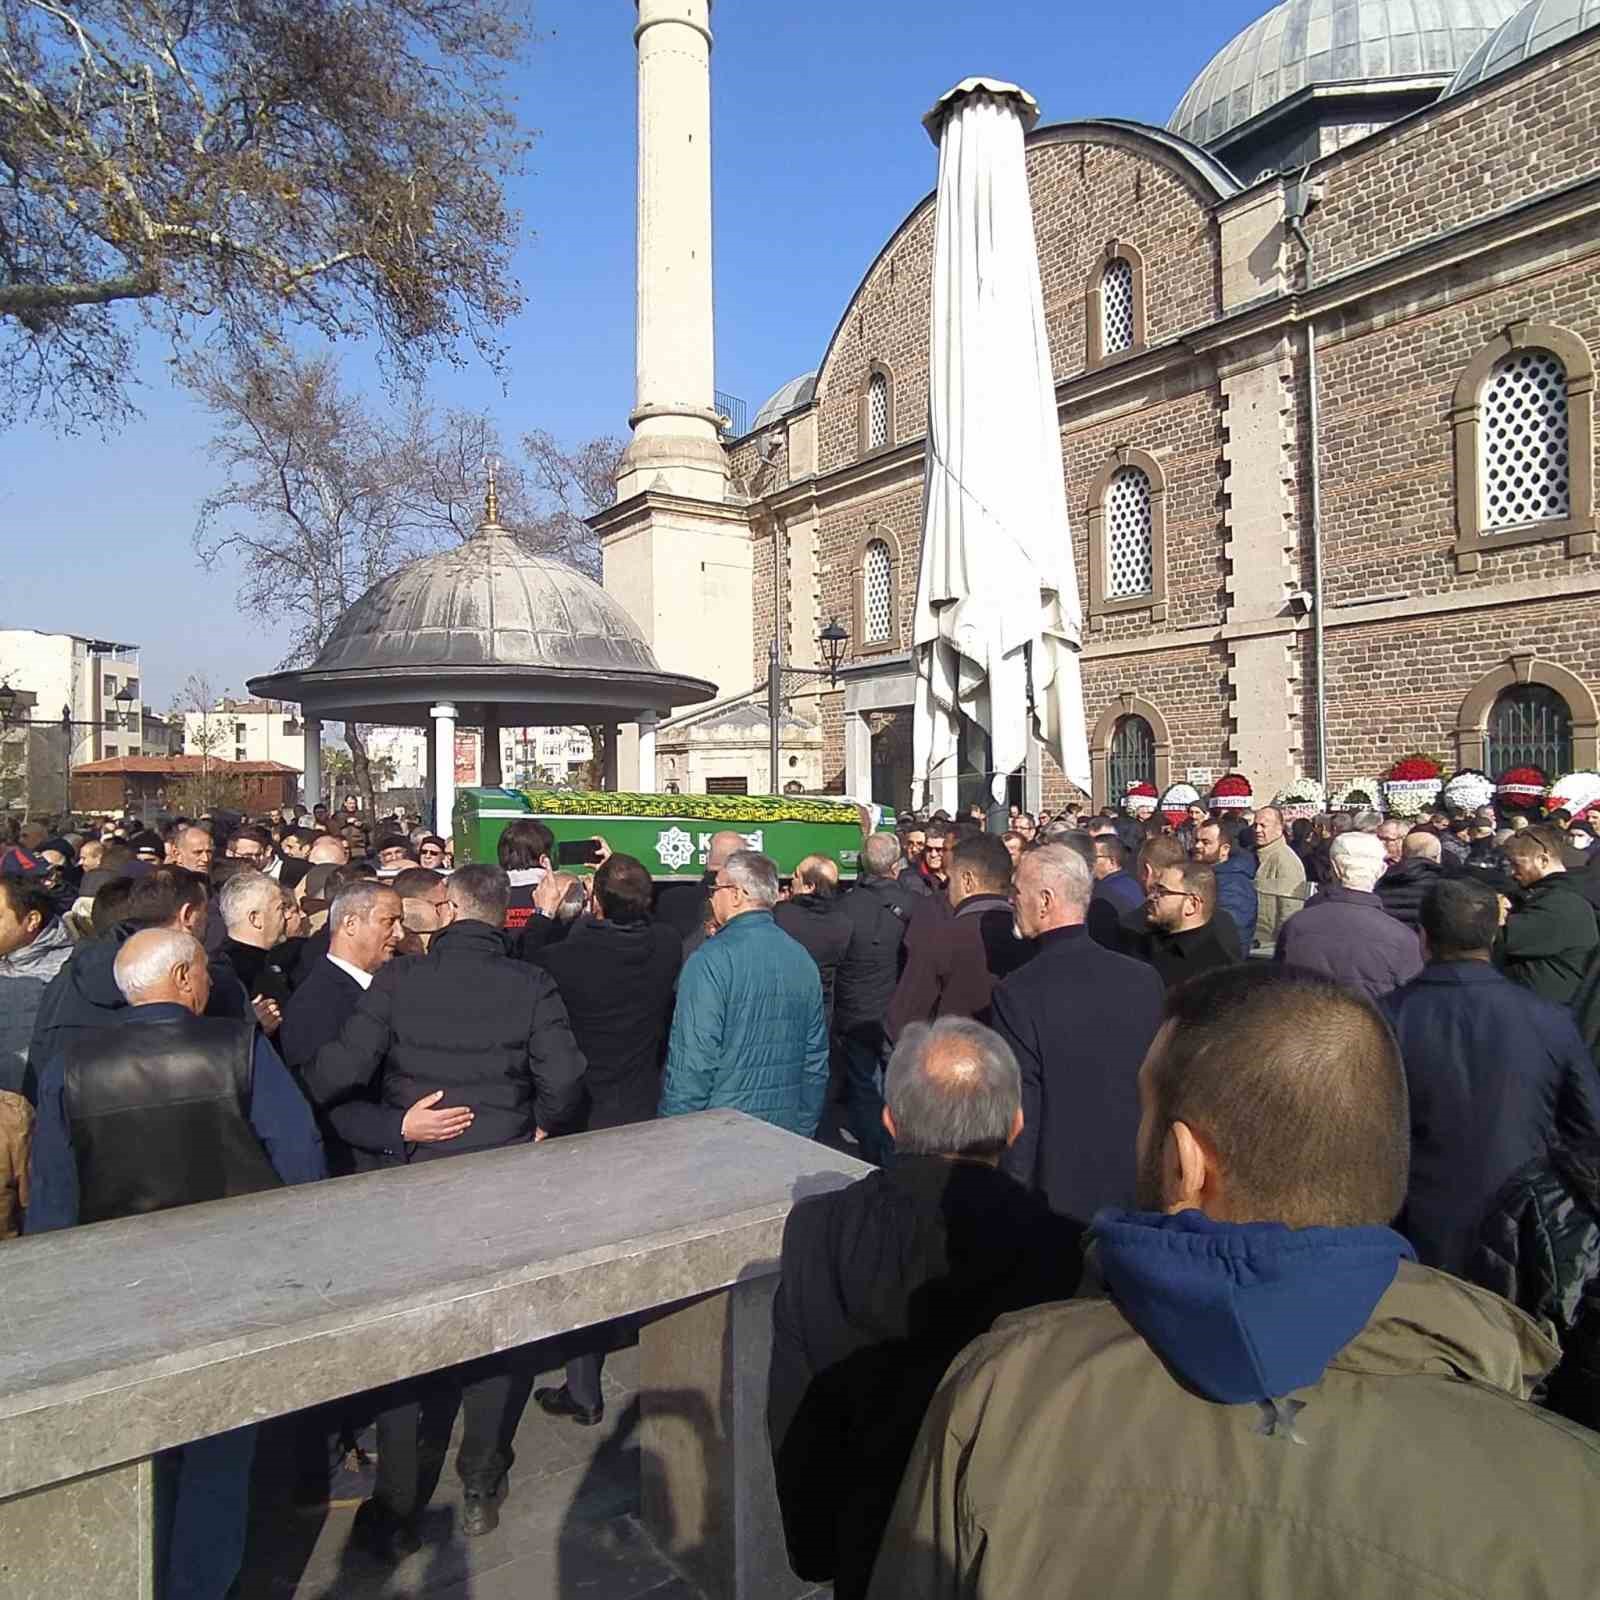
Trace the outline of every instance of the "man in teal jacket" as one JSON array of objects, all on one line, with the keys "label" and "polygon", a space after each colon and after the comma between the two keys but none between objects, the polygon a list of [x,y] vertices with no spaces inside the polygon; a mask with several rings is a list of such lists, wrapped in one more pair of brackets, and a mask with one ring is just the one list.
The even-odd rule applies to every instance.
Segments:
[{"label": "man in teal jacket", "polygon": [[774,862],[759,853],[741,850],[719,868],[709,902],[717,932],[688,959],[680,978],[659,1110],[663,1117],[720,1107],[733,1108],[807,1137],[814,1133],[822,1112],[828,1079],[828,1042],[818,967],[802,947],[776,926],[772,913],[779,891]]}]

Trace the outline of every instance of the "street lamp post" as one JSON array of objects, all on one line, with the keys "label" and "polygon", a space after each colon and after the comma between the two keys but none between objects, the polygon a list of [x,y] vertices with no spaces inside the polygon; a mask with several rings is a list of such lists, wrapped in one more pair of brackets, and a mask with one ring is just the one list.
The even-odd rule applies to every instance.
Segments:
[{"label": "street lamp post", "polygon": [[778,638],[774,636],[769,645],[769,673],[766,686],[769,727],[769,788],[774,795],[781,793],[779,777],[781,707],[784,676],[805,679],[827,679],[830,688],[837,687],[838,673],[850,636],[835,617],[822,630],[818,639],[826,666],[822,668],[791,667],[780,663]]},{"label": "street lamp post", "polygon": [[[79,727],[93,728],[100,725],[97,721],[72,719],[70,705],[63,705],[60,717],[54,720],[15,715],[19,694],[8,682],[0,682],[0,729],[14,727],[58,727],[62,732],[65,744],[64,768],[65,788],[63,814],[68,816],[72,814],[71,792],[72,770],[72,729]],[[125,688],[115,698],[130,705],[135,697]]]}]

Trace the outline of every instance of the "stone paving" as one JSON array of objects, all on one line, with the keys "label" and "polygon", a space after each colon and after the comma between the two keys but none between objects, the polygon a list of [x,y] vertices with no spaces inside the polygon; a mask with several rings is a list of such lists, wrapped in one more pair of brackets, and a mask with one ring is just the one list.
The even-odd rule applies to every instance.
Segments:
[{"label": "stone paving", "polygon": [[[471,1541],[455,1532],[462,1500],[451,1457],[422,1526],[423,1549],[396,1566],[381,1566],[349,1539],[357,1498],[339,1499],[315,1510],[297,1509],[289,1501],[287,1476],[267,1441],[258,1464],[254,1518],[238,1600],[520,1600],[580,1596],[603,1600],[698,1600],[699,1592],[671,1569],[638,1522],[639,1501],[638,1352],[632,1347],[608,1356],[604,1377],[607,1416],[594,1429],[550,1418],[531,1401],[516,1440],[516,1461],[498,1529]],[[539,1351],[537,1364],[555,1369],[539,1383],[560,1383],[559,1348]]]}]

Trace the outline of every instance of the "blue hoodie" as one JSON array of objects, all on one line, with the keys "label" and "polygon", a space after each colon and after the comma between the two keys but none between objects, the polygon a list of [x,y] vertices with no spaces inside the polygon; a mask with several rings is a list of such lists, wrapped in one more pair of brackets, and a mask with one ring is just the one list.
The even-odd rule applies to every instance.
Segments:
[{"label": "blue hoodie", "polygon": [[1257,857],[1249,851],[1235,847],[1227,860],[1215,865],[1213,869],[1216,879],[1218,908],[1231,917],[1239,931],[1243,952],[1248,955],[1254,943],[1259,907],[1259,899],[1255,882],[1259,865]]},{"label": "blue hoodie", "polygon": [[1330,1361],[1364,1328],[1402,1261],[1415,1259],[1409,1244],[1397,1233],[1384,1227],[1292,1229],[1277,1223],[1230,1224],[1214,1221],[1196,1209],[1171,1215],[1112,1211],[1098,1213],[1091,1231],[1101,1273],[1114,1303],[1180,1380],[1206,1398],[1229,1405],[1271,1401],[1318,1382]]}]

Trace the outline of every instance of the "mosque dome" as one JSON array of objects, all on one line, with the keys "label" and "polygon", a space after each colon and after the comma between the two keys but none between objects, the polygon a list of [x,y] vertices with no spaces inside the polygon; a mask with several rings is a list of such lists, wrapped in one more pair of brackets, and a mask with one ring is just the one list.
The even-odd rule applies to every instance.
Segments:
[{"label": "mosque dome", "polygon": [[343,672],[410,667],[507,667],[633,673],[659,671],[654,655],[631,616],[599,584],[562,562],[535,554],[504,529],[488,523],[457,547],[416,561],[378,582],[342,615],[311,670]]},{"label": "mosque dome", "polygon": [[768,399],[759,409],[751,426],[751,431],[758,431],[791,412],[809,403],[813,399],[818,373],[814,370],[790,380]]},{"label": "mosque dome", "polygon": [[1592,27],[1600,26],[1600,0],[1530,0],[1486,39],[1460,69],[1446,94],[1460,94],[1503,72],[1509,71],[1534,56]]},{"label": "mosque dome", "polygon": [[1382,85],[1386,80],[1447,79],[1461,69],[1493,32],[1517,13],[1520,0],[1285,0],[1225,44],[1195,79],[1168,123],[1169,130],[1203,146],[1213,146],[1257,117],[1308,88],[1319,85]]}]

